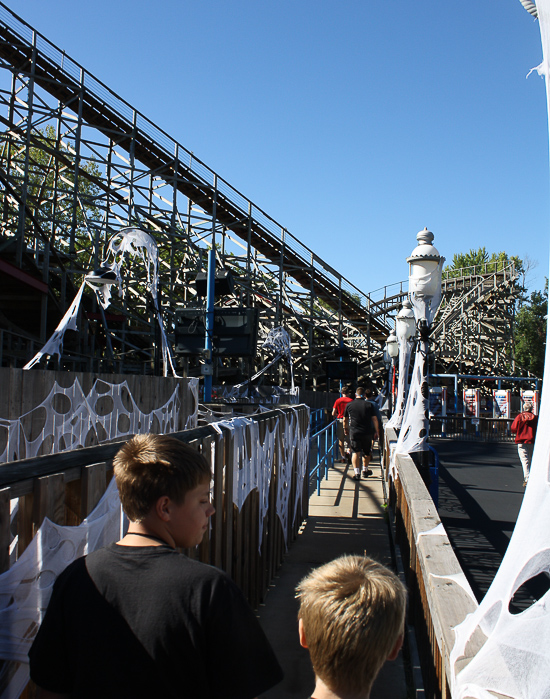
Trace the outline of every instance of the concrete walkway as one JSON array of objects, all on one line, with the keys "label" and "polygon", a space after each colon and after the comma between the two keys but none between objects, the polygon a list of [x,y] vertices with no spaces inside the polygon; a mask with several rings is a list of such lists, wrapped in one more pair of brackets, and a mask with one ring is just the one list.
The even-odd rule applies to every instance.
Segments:
[{"label": "concrete walkway", "polygon": [[[358,482],[353,480],[353,469],[345,464],[337,463],[330,473],[328,481],[323,481],[320,496],[314,492],[310,498],[308,518],[288,553],[267,595],[265,604],[258,610],[260,621],[277,655],[285,673],[284,680],[276,687],[262,695],[262,699],[308,699],[314,687],[314,678],[307,651],[299,646],[297,628],[297,602],[295,598],[295,586],[312,569],[343,554],[365,554],[392,568],[389,533],[385,516],[385,493],[381,475],[380,462],[376,456],[371,464],[373,475]],[[373,688],[370,699],[406,699],[407,694],[402,656],[395,661],[385,664]]]}]

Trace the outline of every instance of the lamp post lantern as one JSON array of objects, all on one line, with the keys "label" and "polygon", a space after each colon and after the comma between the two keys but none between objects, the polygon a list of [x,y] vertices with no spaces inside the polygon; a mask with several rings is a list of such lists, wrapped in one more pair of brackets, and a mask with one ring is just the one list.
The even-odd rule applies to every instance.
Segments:
[{"label": "lamp post lantern", "polygon": [[396,318],[396,333],[399,344],[404,340],[407,341],[411,340],[416,335],[416,323],[413,309],[410,301],[407,297],[403,302],[402,307]]},{"label": "lamp post lantern", "polygon": [[404,413],[408,389],[408,377],[411,352],[412,345],[411,341],[414,337],[416,333],[416,323],[411,301],[407,298],[403,302],[402,307],[396,318],[396,330],[399,352],[399,368],[397,397],[393,414],[388,424],[398,430],[401,426]]},{"label": "lamp post lantern", "polygon": [[430,327],[439,304],[441,293],[441,270],[444,259],[432,244],[434,237],[433,233],[426,228],[417,234],[418,245],[407,259],[409,266],[409,294],[414,311],[418,336],[418,340],[416,348],[417,356],[416,360],[421,368],[421,384],[416,406],[418,413],[415,417],[415,424],[419,427],[417,436],[420,441],[415,450],[421,452],[420,472],[425,481],[429,486],[429,473],[427,440],[429,433],[429,407],[428,362]]},{"label": "lamp post lantern", "polygon": [[396,359],[399,353],[399,349],[398,340],[394,332],[392,330],[386,341],[385,348],[391,364],[390,368],[391,372],[391,382],[389,379],[388,385],[390,400],[390,415],[393,408],[395,397],[395,369]]}]

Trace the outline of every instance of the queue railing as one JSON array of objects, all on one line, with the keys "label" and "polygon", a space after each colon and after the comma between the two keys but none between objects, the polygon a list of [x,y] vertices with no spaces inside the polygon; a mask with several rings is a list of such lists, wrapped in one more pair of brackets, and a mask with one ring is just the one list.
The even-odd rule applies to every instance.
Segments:
[{"label": "queue railing", "polygon": [[456,415],[444,417],[438,416],[430,419],[430,436],[434,437],[449,438],[465,441],[473,441],[477,440],[505,442],[514,442],[514,437],[510,429],[512,419],[504,418],[492,418],[482,417],[478,418]]},{"label": "queue railing", "polygon": [[309,483],[316,482],[317,495],[320,495],[321,485],[322,480],[328,478],[328,469],[334,465],[335,455],[338,446],[338,442],[336,434],[336,419],[311,436],[310,437],[310,460]]}]

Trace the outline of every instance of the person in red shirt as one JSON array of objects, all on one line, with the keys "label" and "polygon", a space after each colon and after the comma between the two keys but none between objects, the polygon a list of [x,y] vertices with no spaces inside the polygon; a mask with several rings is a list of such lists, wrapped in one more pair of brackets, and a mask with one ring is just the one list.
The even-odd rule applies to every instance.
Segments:
[{"label": "person in red shirt", "polygon": [[526,486],[528,481],[533,450],[538,420],[537,416],[533,414],[533,405],[531,401],[525,401],[523,407],[524,411],[515,417],[510,429],[512,433],[515,433],[515,443],[517,444],[519,457],[522,465],[524,476],[523,486]]},{"label": "person in red shirt", "polygon": [[345,450],[347,439],[344,433],[344,414],[347,404],[352,401],[352,390],[350,386],[348,386],[341,389],[341,397],[336,400],[333,407],[332,414],[333,417],[337,418],[337,436],[339,444],[340,458],[340,462],[345,463],[348,461]]}]

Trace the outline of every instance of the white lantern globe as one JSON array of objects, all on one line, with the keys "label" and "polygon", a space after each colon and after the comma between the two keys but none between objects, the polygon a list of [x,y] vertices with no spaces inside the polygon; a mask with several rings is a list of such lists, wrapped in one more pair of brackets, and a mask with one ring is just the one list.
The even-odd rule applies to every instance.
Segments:
[{"label": "white lantern globe", "polygon": [[397,357],[399,353],[399,349],[398,340],[395,334],[391,332],[387,339],[386,344],[387,353],[392,360]]},{"label": "white lantern globe", "polygon": [[432,244],[434,237],[433,233],[429,231],[425,228],[417,234],[418,245],[413,251],[407,261],[409,264],[409,292],[419,296],[432,297],[438,295],[440,288],[441,281],[439,273],[439,264],[442,259],[438,251]]},{"label": "white lantern globe", "polygon": [[396,334],[399,341],[408,340],[414,336],[416,332],[416,321],[410,300],[408,298],[403,301],[402,307],[396,318]]}]

